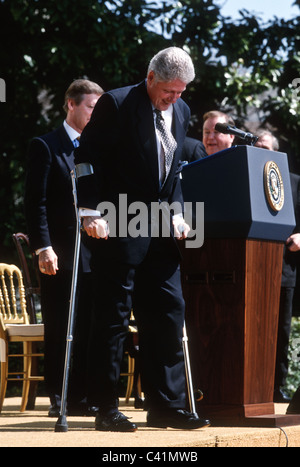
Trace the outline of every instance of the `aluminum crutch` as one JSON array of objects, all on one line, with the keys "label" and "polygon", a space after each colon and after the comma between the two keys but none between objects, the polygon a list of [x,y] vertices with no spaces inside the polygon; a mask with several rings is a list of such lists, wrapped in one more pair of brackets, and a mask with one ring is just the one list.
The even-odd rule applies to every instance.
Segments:
[{"label": "aluminum crutch", "polygon": [[[78,269],[80,253],[81,235],[81,220],[83,211],[78,208],[76,182],[79,177],[93,174],[93,168],[91,164],[87,163],[82,163],[75,166],[71,173],[72,186],[76,219],[76,226],[75,249],[73,265],[71,291],[70,298],[68,324],[66,342],[65,361],[62,390],[60,414],[55,426],[55,432],[68,432],[68,427],[66,414],[67,402],[67,397],[70,365],[72,348],[75,312],[76,293],[78,274]],[[89,215],[94,216],[101,214],[97,211],[84,209],[84,216]]]},{"label": "aluminum crutch", "polygon": [[[184,320],[183,329],[183,335],[182,342],[184,357],[185,368],[187,387],[188,396],[190,408],[191,413],[198,417],[196,410],[194,392],[192,377],[190,362],[188,344],[188,338],[186,328],[186,323]],[[181,223],[178,227],[179,232],[182,233],[184,232],[184,227]],[[200,396],[197,400],[199,400],[203,397]],[[201,394],[201,391],[197,391]]]},{"label": "aluminum crutch", "polygon": [[[183,331],[183,336],[182,341],[184,357],[186,377],[188,397],[189,401],[190,408],[190,412],[193,413],[198,419],[198,415],[196,411],[194,391],[190,362],[188,344],[188,338],[186,328],[186,324],[184,320]],[[201,391],[197,390],[198,395],[197,399],[198,401],[202,399],[203,395]]]}]

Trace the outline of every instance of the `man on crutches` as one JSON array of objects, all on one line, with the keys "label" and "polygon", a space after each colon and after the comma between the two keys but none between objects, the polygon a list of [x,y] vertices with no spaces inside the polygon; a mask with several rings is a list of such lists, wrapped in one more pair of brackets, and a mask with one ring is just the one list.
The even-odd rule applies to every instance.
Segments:
[{"label": "man on crutches", "polygon": [[[93,167],[94,173],[89,177],[78,178],[78,202],[80,207],[99,211],[100,216],[85,216],[82,224],[90,238],[92,255],[91,265],[94,287],[94,309],[88,371],[89,375],[88,397],[92,404],[100,407],[96,419],[96,430],[134,432],[138,427],[118,410],[118,384],[124,344],[127,332],[131,309],[133,308],[139,334],[139,342],[143,388],[147,410],[147,425],[155,427],[173,427],[181,429],[193,429],[208,426],[210,422],[198,416],[195,410],[186,411],[186,379],[183,346],[183,337],[185,306],[182,294],[179,262],[180,256],[176,241],[187,237],[189,230],[182,213],[183,203],[178,169],[181,152],[190,117],[189,108],[180,97],[187,84],[194,79],[194,67],[188,54],[179,48],[173,47],[158,52],[150,62],[146,82],[108,92],[98,101],[91,118],[82,135],[80,147],[75,150],[75,164],[90,163]],[[170,205],[174,206],[165,226],[153,227],[158,220],[151,209],[165,210]],[[166,218],[165,213],[159,217]]]}]

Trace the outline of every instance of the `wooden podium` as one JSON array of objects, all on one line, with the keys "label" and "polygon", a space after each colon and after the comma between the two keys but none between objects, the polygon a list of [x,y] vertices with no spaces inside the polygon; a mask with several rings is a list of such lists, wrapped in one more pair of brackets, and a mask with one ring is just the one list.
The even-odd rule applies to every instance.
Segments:
[{"label": "wooden podium", "polygon": [[295,223],[287,158],[285,154],[247,146],[237,146],[184,166],[182,173],[182,186],[185,202],[204,202],[204,245],[200,248],[193,248],[191,240],[183,249],[182,274],[184,295],[186,302],[186,321],[189,339],[189,346],[194,387],[202,390],[204,397],[199,403],[199,412],[209,418],[214,425],[253,426],[283,426],[300,424],[300,415],[275,415],[273,397],[279,303],[281,280],[283,245],[288,236],[292,233]]}]

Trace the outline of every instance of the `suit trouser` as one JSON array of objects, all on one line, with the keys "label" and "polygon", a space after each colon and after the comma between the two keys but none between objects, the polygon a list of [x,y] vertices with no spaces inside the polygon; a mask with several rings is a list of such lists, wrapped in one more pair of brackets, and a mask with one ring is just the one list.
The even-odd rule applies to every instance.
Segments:
[{"label": "suit trouser", "polygon": [[114,261],[105,262],[100,257],[94,256],[92,263],[96,301],[93,319],[93,337],[91,341],[89,364],[89,399],[92,404],[100,407],[103,411],[118,406],[118,383],[123,355],[123,346],[128,330],[128,324],[132,305],[138,328],[142,383],[148,407],[160,409],[173,407],[178,408],[185,408],[185,370],[182,346],[182,334],[184,318],[184,302],[181,289],[180,270],[177,257],[172,250],[165,249],[158,239],[152,241],[147,255],[140,265],[132,266]]},{"label": "suit trouser", "polygon": [[[60,398],[62,390],[63,374],[64,370],[66,341],[70,298],[72,275],[72,271],[59,271],[55,276],[41,275],[41,304],[43,320],[45,327],[45,348],[44,369],[46,389],[52,403],[60,403]],[[76,305],[75,331],[74,332],[72,366],[70,374],[69,394],[68,401],[76,403],[86,397],[87,388],[86,390],[87,353],[90,329],[91,299],[91,289],[90,274],[86,273],[79,277],[77,290]]]}]

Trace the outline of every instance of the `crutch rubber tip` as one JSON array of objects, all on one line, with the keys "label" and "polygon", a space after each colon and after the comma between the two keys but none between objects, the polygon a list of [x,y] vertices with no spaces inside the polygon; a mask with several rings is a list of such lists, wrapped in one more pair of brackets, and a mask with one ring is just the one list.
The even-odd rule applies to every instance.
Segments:
[{"label": "crutch rubber tip", "polygon": [[60,416],[57,421],[55,427],[55,432],[67,432],[68,430],[68,426],[66,416]]}]

